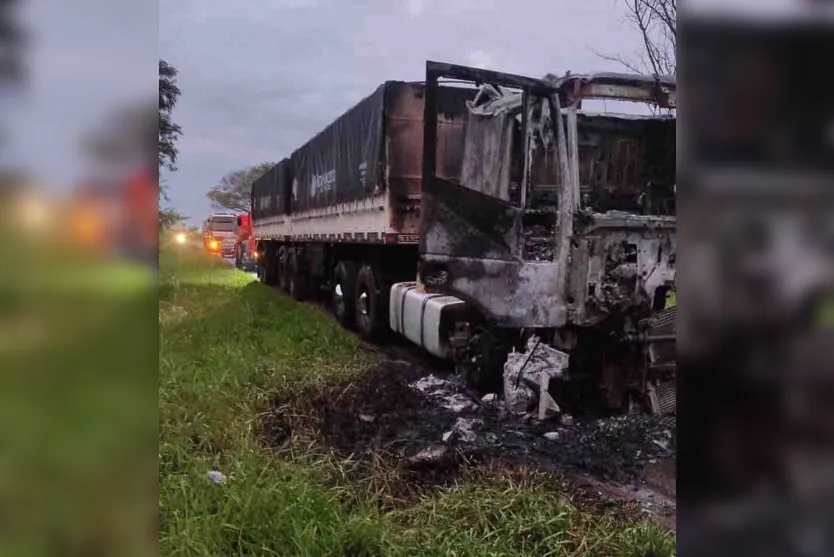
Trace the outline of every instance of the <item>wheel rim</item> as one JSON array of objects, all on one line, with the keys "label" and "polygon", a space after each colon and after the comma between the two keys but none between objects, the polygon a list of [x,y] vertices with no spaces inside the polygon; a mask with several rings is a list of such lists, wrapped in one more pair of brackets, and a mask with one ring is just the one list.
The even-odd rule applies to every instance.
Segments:
[{"label": "wheel rim", "polygon": [[337,314],[341,316],[343,312],[344,304],[344,294],[341,282],[336,282],[334,288],[333,295],[334,307]]},{"label": "wheel rim", "polygon": [[362,317],[367,318],[370,312],[369,301],[370,301],[369,296],[367,290],[363,288],[360,293],[357,303],[358,308],[359,312]]}]

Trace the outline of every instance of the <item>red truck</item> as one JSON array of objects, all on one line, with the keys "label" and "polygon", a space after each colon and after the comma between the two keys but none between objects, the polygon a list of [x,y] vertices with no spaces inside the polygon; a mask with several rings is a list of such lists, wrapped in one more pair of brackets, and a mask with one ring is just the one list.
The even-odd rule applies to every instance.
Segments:
[{"label": "red truck", "polygon": [[252,221],[249,213],[238,215],[235,220],[235,267],[250,272],[255,272],[257,261],[257,246],[252,227]]},{"label": "red truck", "polygon": [[139,168],[124,176],[113,179],[90,179],[79,185],[70,198],[68,223],[71,230],[71,236],[85,247],[111,253],[122,253],[156,267],[158,260],[159,223],[158,218],[158,184],[153,173],[143,168]]}]

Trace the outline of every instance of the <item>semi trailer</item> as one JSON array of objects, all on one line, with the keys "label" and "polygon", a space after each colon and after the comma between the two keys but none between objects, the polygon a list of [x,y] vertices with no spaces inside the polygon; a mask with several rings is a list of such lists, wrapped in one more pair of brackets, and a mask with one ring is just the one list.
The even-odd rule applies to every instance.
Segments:
[{"label": "semi trailer", "polygon": [[[258,277],[267,284],[280,286],[298,300],[326,292],[338,321],[374,341],[394,333],[403,336],[437,357],[453,360],[479,390],[499,392],[509,353],[527,347],[530,337],[563,355],[567,365],[548,389],[561,407],[597,402],[613,409],[633,408],[636,403],[653,412],[674,411],[674,308],[664,310],[667,295],[675,286],[675,78],[606,73],[539,79],[431,61],[426,64],[426,82],[387,82],[252,184],[252,224],[258,252]],[[643,115],[594,112],[583,105],[591,99],[622,100],[651,105],[657,110]]]}]

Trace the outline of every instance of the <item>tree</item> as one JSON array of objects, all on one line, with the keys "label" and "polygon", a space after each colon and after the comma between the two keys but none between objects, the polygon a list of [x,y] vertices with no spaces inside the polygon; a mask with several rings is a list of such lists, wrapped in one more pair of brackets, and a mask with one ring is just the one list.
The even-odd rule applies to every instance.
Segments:
[{"label": "tree", "polygon": [[21,29],[16,10],[21,6],[19,0],[1,0],[0,5],[0,86],[13,85],[19,84],[25,75],[20,50],[24,43],[25,36]]},{"label": "tree", "polygon": [[87,153],[100,163],[116,167],[137,164],[145,165],[149,168],[155,168],[152,163],[160,148],[157,132],[157,123],[154,115],[155,107],[152,100],[123,107],[110,114],[100,127],[87,134],[83,139],[83,144]]},{"label": "tree", "polygon": [[[170,207],[164,209],[160,206],[158,213],[159,217],[159,226],[160,230],[167,229],[172,227],[188,219],[190,217],[184,215],[175,209]],[[166,201],[170,201],[165,193],[168,186],[166,178],[160,178],[159,183],[160,197]]]},{"label": "tree", "polygon": [[[18,18],[19,0],[0,0],[0,103],[7,100],[6,96],[10,92],[25,84],[26,74],[23,57],[21,52],[26,44],[28,36],[22,29]],[[0,145],[6,141],[5,128],[0,131]]]},{"label": "tree", "polygon": [[630,70],[640,74],[667,75],[676,75],[676,0],[623,0],[626,4],[628,11],[627,21],[640,33],[642,52],[636,63],[625,59],[618,55],[611,55],[597,54],[606,59],[618,62]]},{"label": "tree", "polygon": [[159,224],[160,230],[168,229],[188,219],[189,217],[172,208],[167,208],[165,209],[159,208]]},{"label": "tree", "polygon": [[[101,126],[85,136],[82,142],[87,153],[100,163],[116,168],[138,164],[155,169],[167,168],[172,171],[176,170],[177,149],[176,142],[181,135],[181,127],[172,121],[172,112],[180,95],[180,90],[176,84],[177,70],[165,61],[159,59],[159,87],[158,104],[150,100],[125,106],[113,112]],[[160,184],[159,192],[161,198],[167,200],[164,184]]]},{"label": "tree", "polygon": [[248,212],[251,207],[250,199],[252,183],[263,175],[276,164],[272,162],[264,162],[247,169],[237,170],[231,172],[222,177],[218,184],[212,187],[207,194],[215,209],[226,209],[232,211]]},{"label": "tree", "polygon": [[176,162],[178,151],[175,145],[178,138],[182,134],[180,126],[173,122],[171,114],[176,104],[181,92],[176,83],[178,72],[175,67],[160,58],[159,63],[158,142],[158,158],[159,168],[166,168],[172,171],[176,170]]}]

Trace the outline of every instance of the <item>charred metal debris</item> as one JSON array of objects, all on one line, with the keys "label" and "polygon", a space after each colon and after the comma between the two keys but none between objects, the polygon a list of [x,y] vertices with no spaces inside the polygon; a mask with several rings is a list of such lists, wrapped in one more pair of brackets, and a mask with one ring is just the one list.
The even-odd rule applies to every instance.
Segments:
[{"label": "charred metal debris", "polygon": [[[511,370],[516,353],[545,352],[552,360],[548,370],[531,379],[543,412],[559,406],[549,394],[551,381],[597,392],[609,407],[627,407],[636,401],[656,412],[668,410],[674,398],[674,340],[674,310],[661,319],[665,332],[654,331],[674,285],[676,252],[675,83],[674,77],[651,77],[611,73],[538,79],[429,61],[427,68],[423,155],[423,235],[421,239],[421,277],[429,290],[458,296],[478,312],[471,322],[459,323],[451,340],[465,371],[487,389],[496,390],[495,376],[503,374],[506,397],[510,375],[517,380],[523,373]],[[460,181],[436,176],[437,117],[435,96],[440,78],[470,81],[479,89],[469,102]],[[652,103],[657,113],[641,115],[591,111],[587,100]]]}]

